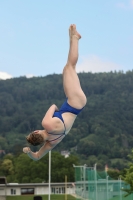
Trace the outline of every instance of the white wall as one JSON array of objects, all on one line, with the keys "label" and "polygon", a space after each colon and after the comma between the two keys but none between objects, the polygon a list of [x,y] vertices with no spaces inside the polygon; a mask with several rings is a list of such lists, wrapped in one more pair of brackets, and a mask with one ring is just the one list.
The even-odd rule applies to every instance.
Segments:
[{"label": "white wall", "polygon": [[[6,192],[6,193],[8,196],[11,195],[21,195],[21,188],[17,187],[7,187]],[[16,190],[16,194],[11,194],[11,189],[12,189]]]},{"label": "white wall", "polygon": [[0,196],[4,196],[5,194],[5,188],[3,187],[4,188],[0,188]]},{"label": "white wall", "polygon": [[[47,185],[39,184],[41,185],[31,184],[26,185],[28,184],[23,185],[25,184],[18,184],[16,185],[7,185],[7,187],[6,188],[4,186],[0,186],[0,196],[5,195],[5,194],[9,196],[10,195],[21,195],[21,188],[34,188],[34,192],[36,196],[37,195],[49,194],[49,188],[47,183]],[[51,194],[52,192],[52,188],[55,188],[56,194],[58,191],[58,195],[59,194],[63,193],[62,191],[63,190],[58,188],[65,188],[64,182],[63,184],[58,183],[60,184],[59,185],[57,184],[51,184]],[[66,193],[69,194],[75,194],[75,188],[70,185],[72,184],[68,185],[67,186]],[[15,190],[15,193],[17,194],[11,194],[11,189]],[[60,190],[62,192],[60,193],[59,193]],[[5,188],[6,190],[6,191],[5,193]]]},{"label": "white wall", "polygon": [[49,188],[45,186],[40,187],[42,186],[40,186],[35,188],[35,193],[36,195],[41,194],[48,194],[49,192]]}]

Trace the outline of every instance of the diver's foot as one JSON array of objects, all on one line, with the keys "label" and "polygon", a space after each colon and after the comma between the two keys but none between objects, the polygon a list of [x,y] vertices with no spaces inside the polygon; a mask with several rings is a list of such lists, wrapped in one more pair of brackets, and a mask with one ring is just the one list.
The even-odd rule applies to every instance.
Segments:
[{"label": "diver's foot", "polygon": [[81,37],[81,35],[77,32],[76,27],[75,23],[74,25],[73,23],[71,26],[70,24],[69,33],[70,40],[74,37],[75,37],[79,40]]}]

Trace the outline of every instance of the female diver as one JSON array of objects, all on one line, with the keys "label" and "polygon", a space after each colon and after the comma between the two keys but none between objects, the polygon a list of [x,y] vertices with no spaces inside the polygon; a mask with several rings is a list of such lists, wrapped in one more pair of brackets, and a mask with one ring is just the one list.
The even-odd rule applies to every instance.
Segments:
[{"label": "female diver", "polygon": [[75,69],[78,58],[78,43],[81,36],[77,31],[76,29],[76,25],[72,24],[69,29],[70,45],[70,46],[67,63],[63,70],[63,83],[64,91],[66,96],[66,100],[59,110],[58,109],[56,105],[54,104],[49,108],[44,117],[42,121],[42,125],[44,129],[45,130],[37,130],[29,134],[26,138],[29,143],[35,146],[42,144],[44,144],[43,145],[38,152],[32,152],[29,147],[27,147],[23,148],[23,152],[28,154],[28,155],[31,159],[36,160],[36,161],[40,159],[56,146],[68,133],[70,130],[77,116],[82,110],[86,104],[87,100],[85,95],[81,87],[79,79]]}]

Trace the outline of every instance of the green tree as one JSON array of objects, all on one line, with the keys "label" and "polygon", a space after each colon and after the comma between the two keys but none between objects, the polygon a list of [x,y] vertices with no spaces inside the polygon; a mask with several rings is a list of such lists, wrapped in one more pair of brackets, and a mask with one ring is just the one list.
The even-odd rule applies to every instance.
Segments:
[{"label": "green tree", "polygon": [[12,160],[8,159],[4,159],[2,163],[0,168],[2,172],[3,175],[7,177],[7,181],[10,181],[11,180],[11,176],[15,175],[14,174],[14,168]]},{"label": "green tree", "polygon": [[[49,176],[49,158],[48,154],[44,157],[38,161],[34,161],[27,156],[27,155],[23,153],[16,156],[10,155],[6,155],[2,161],[0,161],[0,175],[3,175],[7,177],[7,181],[9,182],[28,183],[44,182],[48,182]],[[51,168],[51,181],[54,182],[64,182],[65,174],[67,177],[67,179],[70,183],[70,181],[74,181],[74,171],[73,164],[77,165],[79,164],[78,157],[71,155],[67,158],[66,158],[59,153],[57,152],[52,151]]]},{"label": "green tree", "polygon": [[[127,192],[126,196],[127,196],[133,193],[133,163],[129,163],[129,168],[125,169],[125,173],[123,177],[122,177],[125,182],[129,185],[130,185],[130,188],[128,189],[122,189],[126,192]],[[133,160],[133,150],[132,148],[131,155],[130,153],[129,157],[131,160],[132,162]]]},{"label": "green tree", "polygon": [[[105,160],[108,160],[109,167],[117,167],[119,170],[124,168],[129,158],[127,156],[132,148],[133,140],[133,136],[132,132],[133,128],[133,106],[132,102],[133,96],[133,86],[132,82],[133,78],[133,71],[129,71],[125,73],[121,71],[117,72],[101,73],[91,74],[93,73],[79,73],[79,77],[81,81],[81,85],[88,99],[85,109],[79,114],[70,132],[55,149],[58,151],[65,149],[71,151],[71,149],[77,148],[76,152],[80,158],[81,161],[92,155],[96,156],[97,158],[101,155],[105,155],[109,158],[104,160],[104,157],[97,159],[101,170],[104,166]],[[15,155],[21,154],[23,148],[26,144],[25,136],[31,131],[37,129],[42,129],[41,122],[44,115],[49,106],[55,102],[59,108],[65,99],[62,83],[62,76],[60,75],[54,74],[43,77],[34,77],[29,79],[25,77],[22,77],[4,80],[0,80],[0,131],[1,135],[0,140],[0,149],[4,149],[6,153],[12,153]],[[121,159],[122,162],[112,162],[112,159]]]},{"label": "green tree", "polygon": [[109,169],[108,172],[107,172],[110,177],[115,180],[119,180],[118,179],[121,174],[121,171],[114,169]]}]

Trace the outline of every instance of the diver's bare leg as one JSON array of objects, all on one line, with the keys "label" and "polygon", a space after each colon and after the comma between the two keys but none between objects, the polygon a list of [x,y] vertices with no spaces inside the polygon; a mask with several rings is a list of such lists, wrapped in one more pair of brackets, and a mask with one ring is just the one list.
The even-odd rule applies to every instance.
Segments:
[{"label": "diver's bare leg", "polygon": [[81,35],[77,32],[76,27],[75,25],[71,25],[69,29],[69,33],[70,45],[69,52],[68,56],[67,65],[70,65],[75,68],[76,64],[78,60],[78,42],[81,37]]},{"label": "diver's bare leg", "polygon": [[69,29],[70,45],[70,46],[67,63],[65,67],[64,66],[63,75],[63,84],[65,93],[68,99],[68,103],[72,106],[78,109],[82,108],[86,103],[86,97],[80,85],[80,82],[77,74],[75,70],[77,61],[78,61],[78,44],[79,40],[81,37],[79,33],[77,32],[76,27],[75,25],[71,25]]}]

